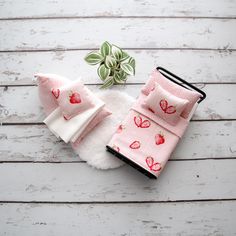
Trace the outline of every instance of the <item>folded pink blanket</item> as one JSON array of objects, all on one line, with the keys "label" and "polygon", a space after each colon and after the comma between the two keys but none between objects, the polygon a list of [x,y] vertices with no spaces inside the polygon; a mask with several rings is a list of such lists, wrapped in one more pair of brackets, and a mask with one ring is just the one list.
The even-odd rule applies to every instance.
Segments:
[{"label": "folded pink blanket", "polygon": [[[193,91],[179,85],[170,80],[157,70],[151,76],[150,80],[145,84],[139,97],[136,102],[132,107],[127,116],[119,126],[107,146],[107,150],[151,178],[156,178],[159,176],[175,148],[180,139],[183,135],[187,127],[200,98],[204,99],[205,95],[203,92],[196,88],[197,91]],[[189,85],[186,81],[185,83]]]}]

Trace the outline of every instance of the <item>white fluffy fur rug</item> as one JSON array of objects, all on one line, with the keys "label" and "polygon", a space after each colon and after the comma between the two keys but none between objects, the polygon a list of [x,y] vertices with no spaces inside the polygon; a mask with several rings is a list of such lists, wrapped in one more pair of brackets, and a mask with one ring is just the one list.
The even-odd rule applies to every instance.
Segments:
[{"label": "white fluffy fur rug", "polygon": [[75,152],[77,153],[82,160],[86,161],[91,166],[100,169],[108,169],[117,168],[123,165],[124,163],[110,153],[106,151],[106,145],[109,141],[119,124],[124,119],[135,100],[134,98],[122,92],[114,90],[108,90],[97,93],[97,96],[103,100],[106,104],[106,107],[112,111],[112,115],[108,116],[83,139]]}]

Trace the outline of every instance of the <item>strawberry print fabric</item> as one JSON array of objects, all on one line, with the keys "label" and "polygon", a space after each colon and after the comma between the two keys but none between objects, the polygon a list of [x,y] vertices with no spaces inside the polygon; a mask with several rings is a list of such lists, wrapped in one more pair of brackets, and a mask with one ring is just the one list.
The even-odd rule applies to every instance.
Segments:
[{"label": "strawberry print fabric", "polygon": [[104,106],[104,102],[97,98],[96,97],[94,101],[95,105],[93,108],[85,110],[85,111],[68,120],[63,117],[61,113],[61,109],[59,107],[55,110],[48,116],[43,121],[47,126],[52,133],[57,137],[62,139],[65,143],[68,143],[69,141],[73,143],[74,142],[80,137],[84,130],[91,121],[101,110]]},{"label": "strawberry print fabric", "polygon": [[52,88],[52,93],[56,99],[61,110],[63,117],[67,120],[68,120],[81,113],[93,107],[94,107],[94,105],[86,90],[86,89],[83,84],[79,81],[75,81],[68,84],[64,86],[57,88]]},{"label": "strawberry print fabric", "polygon": [[156,176],[159,176],[179,140],[179,137],[161,126],[149,118],[142,114],[132,109],[131,109],[124,121],[119,125],[115,133],[110,141],[108,145],[134,162]]},{"label": "strawberry print fabric", "polygon": [[173,95],[180,98],[188,100],[189,102],[181,114],[182,117],[186,119],[188,118],[194,106],[201,96],[201,94],[195,91],[190,90],[176,84],[165,78],[160,72],[155,69],[151,74],[151,75],[149,79],[142,89],[142,93],[147,96],[154,88],[155,86],[155,82],[157,82],[162,88],[166,90]]},{"label": "strawberry print fabric", "polygon": [[155,81],[155,87],[153,91],[151,91],[145,100],[144,106],[145,106],[154,113],[158,116],[163,119],[167,122],[173,125],[177,123],[180,118],[180,116],[183,111],[188,103],[188,100],[179,98],[173,95],[164,89],[157,83]]},{"label": "strawberry print fabric", "polygon": [[[40,101],[46,115],[49,115],[55,110],[59,107],[56,97],[58,96],[60,92],[59,93],[52,92],[54,88],[58,88],[62,86],[65,86],[71,83],[71,80],[68,79],[59,75],[53,74],[36,73],[35,76],[38,87],[38,93]],[[108,116],[112,114],[111,113],[106,107],[103,107],[101,111],[92,119],[83,131],[81,135],[73,142],[71,142],[72,146],[72,147],[76,148],[79,144],[80,142],[88,133]],[[88,93],[93,93],[89,91],[91,90],[87,90]]]},{"label": "strawberry print fabric", "polygon": [[45,114],[48,115],[55,110],[58,106],[57,99],[56,101],[55,97],[52,92],[52,88],[55,88],[60,87],[70,82],[67,78],[58,75],[52,74],[45,74],[39,73],[34,75],[37,80],[38,88],[38,92],[39,98],[44,110]]},{"label": "strawberry print fabric", "polygon": [[[119,126],[107,146],[118,152],[124,157],[146,170],[157,178],[163,170],[172,153],[175,149],[177,144],[187,129],[189,122],[197,106],[197,102],[200,96],[200,94],[194,92],[183,88],[181,86],[169,81],[158,72],[155,72],[153,76],[147,82],[144,86],[138,98],[130,110],[125,118]],[[172,121],[169,116],[174,114],[175,116]],[[184,112],[187,114],[187,118],[183,117]],[[184,89],[183,94],[181,91]]]}]

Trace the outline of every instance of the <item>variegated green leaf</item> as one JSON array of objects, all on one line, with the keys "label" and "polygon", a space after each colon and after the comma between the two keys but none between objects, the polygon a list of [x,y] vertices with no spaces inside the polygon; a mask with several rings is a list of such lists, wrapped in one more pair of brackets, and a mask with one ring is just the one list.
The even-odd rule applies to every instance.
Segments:
[{"label": "variegated green leaf", "polygon": [[111,87],[114,83],[114,82],[113,78],[108,78],[100,88],[103,89],[105,89]]},{"label": "variegated green leaf", "polygon": [[121,63],[121,69],[126,73],[129,75],[134,75],[134,69],[131,65],[127,63],[123,63],[122,65]]},{"label": "variegated green leaf", "polygon": [[114,81],[118,84],[122,84],[126,82],[126,80],[127,74],[122,70],[118,71],[120,72],[115,72],[114,77]]},{"label": "variegated green leaf", "polygon": [[118,60],[120,60],[122,57],[123,52],[122,51],[120,48],[115,45],[112,45],[111,52],[112,50],[112,55]]},{"label": "variegated green leaf", "polygon": [[95,65],[102,62],[104,59],[104,58],[100,53],[96,52],[92,52],[86,55],[88,56],[85,57],[85,61],[89,64],[91,65]]},{"label": "variegated green leaf", "polygon": [[128,62],[129,62],[130,65],[134,68],[135,68],[135,59],[132,57],[130,57]]},{"label": "variegated green leaf", "polygon": [[106,67],[111,68],[112,68],[116,66],[116,59],[113,57],[108,55],[107,57],[106,55],[105,62]]},{"label": "variegated green leaf", "polygon": [[119,72],[120,78],[121,80],[125,80],[125,79],[127,75],[123,70],[120,70]]},{"label": "variegated green leaf", "polygon": [[103,63],[102,65],[99,66],[97,70],[97,72],[102,81],[106,80],[110,73],[111,69],[106,67]]},{"label": "variegated green leaf", "polygon": [[128,61],[128,65],[129,64],[133,67],[134,71],[134,75],[135,73],[135,59],[132,57],[130,57]]},{"label": "variegated green leaf", "polygon": [[121,78],[120,79],[125,82],[126,82],[127,76],[127,74],[123,71],[122,70]]},{"label": "variegated green leaf", "polygon": [[124,51],[122,51],[122,56],[120,60],[121,62],[126,60],[130,58],[130,56],[128,55],[129,54]]},{"label": "variegated green leaf", "polygon": [[111,45],[106,41],[101,45],[100,52],[104,57],[108,55],[110,55],[111,51]]},{"label": "variegated green leaf", "polygon": [[117,73],[119,72],[115,73],[113,77],[115,82],[118,84],[122,83],[123,81],[122,82],[121,77],[119,73]]}]

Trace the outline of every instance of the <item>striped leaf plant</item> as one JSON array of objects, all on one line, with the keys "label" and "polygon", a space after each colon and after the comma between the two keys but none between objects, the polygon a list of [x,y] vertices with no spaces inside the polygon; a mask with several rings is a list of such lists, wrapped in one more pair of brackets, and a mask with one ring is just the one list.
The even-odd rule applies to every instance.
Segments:
[{"label": "striped leaf plant", "polygon": [[114,85],[115,84],[124,84],[126,81],[128,76],[130,75],[134,75],[135,73],[135,60],[133,57],[129,56],[127,52],[124,51],[120,48],[115,45],[111,44],[107,42],[104,42],[101,46],[99,51],[95,51],[91,52],[86,55],[85,60],[88,64],[93,65],[99,65],[99,66],[97,70],[98,75],[103,82],[103,84],[100,88],[108,88]]}]

